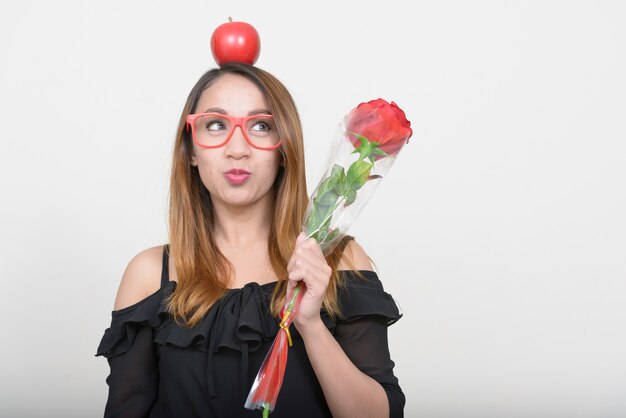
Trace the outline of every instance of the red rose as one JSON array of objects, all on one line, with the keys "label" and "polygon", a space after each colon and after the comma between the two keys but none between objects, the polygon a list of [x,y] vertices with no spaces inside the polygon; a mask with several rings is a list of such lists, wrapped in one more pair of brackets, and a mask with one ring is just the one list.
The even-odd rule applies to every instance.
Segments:
[{"label": "red rose", "polygon": [[[394,101],[390,103],[383,99],[379,99],[360,104],[346,117],[346,126],[349,138],[355,147],[361,144],[359,140],[353,133],[359,134],[371,142],[377,142],[380,149],[389,155],[397,153],[412,135],[412,130],[403,110],[398,107]],[[377,160],[382,156],[376,156]]]}]

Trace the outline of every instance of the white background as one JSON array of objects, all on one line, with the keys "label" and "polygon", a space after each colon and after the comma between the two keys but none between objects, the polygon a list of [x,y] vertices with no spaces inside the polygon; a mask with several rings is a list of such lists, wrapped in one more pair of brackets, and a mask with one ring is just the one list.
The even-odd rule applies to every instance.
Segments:
[{"label": "white background", "polygon": [[359,102],[381,97],[398,102],[413,124],[415,134],[351,230],[376,263],[384,285],[403,308],[404,318],[390,329],[391,349],[400,382],[407,397],[406,416],[435,418],[626,417],[626,220],[626,58],[626,9],[620,1],[446,2],[384,2],[136,1],[4,1],[0,15],[0,187],[0,265],[2,281],[0,364],[0,417],[100,417],[106,397],[107,360],[93,356],[108,321],[116,290],[126,264],[140,250],[166,242],[166,203],[171,151],[176,127],[187,94],[202,73],[215,66],[208,43],[213,30],[229,16],[252,23],[260,33],[263,48],[257,65],[275,74],[291,90],[299,106],[305,130],[308,184],[312,191],[325,167],[326,155],[340,119]]}]

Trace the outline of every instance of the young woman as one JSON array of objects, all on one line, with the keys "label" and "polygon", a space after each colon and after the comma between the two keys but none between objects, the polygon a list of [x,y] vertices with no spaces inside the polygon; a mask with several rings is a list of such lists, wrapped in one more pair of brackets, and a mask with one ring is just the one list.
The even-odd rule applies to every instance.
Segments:
[{"label": "young woman", "polygon": [[203,75],[190,93],[181,116],[174,149],[170,189],[169,244],[148,249],[135,256],[125,270],[115,302],[111,326],[106,330],[96,354],[107,357],[110,367],[109,394],[105,412],[106,417],[260,417],[261,412],[243,409],[247,394],[279,328],[277,318],[288,287],[304,282],[304,296],[294,320],[295,328],[283,385],[272,417],[402,417],[405,399],[394,374],[387,343],[387,326],[401,317],[391,296],[385,292],[364,250],[348,235],[332,253],[325,257],[314,239],[306,239],[300,229],[308,201],[305,177],[302,130],[295,104],[285,87],[273,76],[257,67],[230,62]]}]

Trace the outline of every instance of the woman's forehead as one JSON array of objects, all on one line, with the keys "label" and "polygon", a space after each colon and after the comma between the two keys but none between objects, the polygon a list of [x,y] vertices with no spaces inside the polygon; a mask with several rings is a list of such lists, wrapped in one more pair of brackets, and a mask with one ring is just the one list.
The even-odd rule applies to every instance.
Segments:
[{"label": "woman's forehead", "polygon": [[242,76],[233,74],[226,74],[216,79],[211,85],[202,92],[197,105],[196,113],[204,112],[208,109],[215,108],[223,109],[227,114],[241,116],[246,115],[258,109],[267,109],[268,107],[265,97],[259,88],[250,80]]}]

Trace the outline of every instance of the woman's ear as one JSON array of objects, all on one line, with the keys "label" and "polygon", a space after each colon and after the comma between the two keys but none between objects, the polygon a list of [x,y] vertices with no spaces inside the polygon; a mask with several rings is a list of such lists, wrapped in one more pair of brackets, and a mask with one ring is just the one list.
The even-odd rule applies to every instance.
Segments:
[{"label": "woman's ear", "polygon": [[190,158],[190,164],[195,167],[197,167],[198,164],[197,161],[195,154],[192,151],[192,154]]}]

